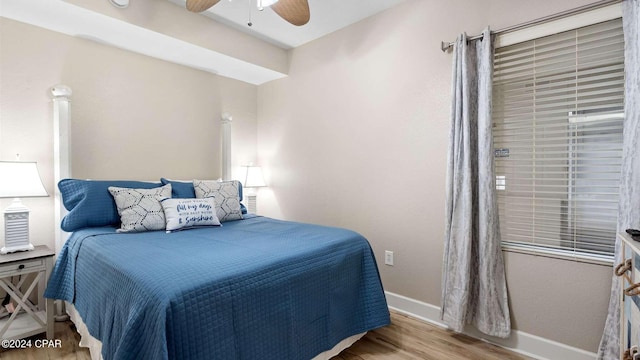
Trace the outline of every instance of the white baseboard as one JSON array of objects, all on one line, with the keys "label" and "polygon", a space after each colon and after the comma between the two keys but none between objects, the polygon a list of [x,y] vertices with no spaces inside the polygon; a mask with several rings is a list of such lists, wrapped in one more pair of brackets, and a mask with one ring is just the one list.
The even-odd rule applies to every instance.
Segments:
[{"label": "white baseboard", "polygon": [[[491,343],[521,354],[537,359],[544,360],[553,360],[557,359],[570,360],[592,360],[596,359],[597,355],[593,353],[548,339],[517,330],[512,330],[511,336],[506,339],[497,338],[488,336],[471,327],[467,327],[464,333],[475,338]],[[412,317],[420,319],[443,328],[448,327],[440,320],[440,307],[390,292],[385,291],[386,298],[389,308]]]}]

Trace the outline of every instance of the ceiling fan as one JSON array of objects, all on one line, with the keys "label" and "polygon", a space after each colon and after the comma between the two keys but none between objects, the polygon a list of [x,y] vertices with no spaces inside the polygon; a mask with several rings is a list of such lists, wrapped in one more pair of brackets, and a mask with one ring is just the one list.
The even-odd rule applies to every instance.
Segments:
[{"label": "ceiling fan", "polygon": [[[275,12],[282,18],[293,25],[300,26],[304,25],[310,20],[310,14],[308,0],[257,0],[258,9],[262,10],[266,7],[270,7]],[[221,0],[186,0],[186,7],[189,11],[198,13],[204,11],[217,4]]]}]

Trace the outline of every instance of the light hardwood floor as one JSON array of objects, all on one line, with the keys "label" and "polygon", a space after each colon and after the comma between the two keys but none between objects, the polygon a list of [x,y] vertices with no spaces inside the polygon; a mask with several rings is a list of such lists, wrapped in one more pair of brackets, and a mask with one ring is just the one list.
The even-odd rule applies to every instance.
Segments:
[{"label": "light hardwood floor", "polygon": [[363,338],[331,360],[433,360],[455,359],[466,360],[496,360],[500,359],[517,360],[532,359],[527,357],[477,339],[464,335],[455,333],[411,317],[392,311],[391,315],[392,325],[369,332]]},{"label": "light hardwood floor", "polygon": [[[33,346],[27,349],[0,349],[0,359],[15,360],[51,360],[55,359],[70,360],[91,360],[88,349],[79,347],[80,337],[74,325],[70,320],[65,322],[55,322],[54,339],[59,339],[61,344],[60,348],[36,348]],[[45,339],[44,334],[31,337],[32,345],[35,345],[35,339]]]},{"label": "light hardwood floor", "polygon": [[[470,337],[453,333],[432,325],[396,312],[391,312],[392,325],[370,332],[351,347],[331,360],[395,360],[416,359],[427,360],[472,359],[495,360],[499,359],[518,360],[530,359],[504,349]],[[48,349],[0,350],[0,360],[51,360],[55,359],[72,360],[90,360],[89,351],[85,348],[79,348],[79,337],[72,322],[68,321],[55,324],[55,339],[61,339],[62,348]],[[33,340],[43,338],[36,335]]]}]

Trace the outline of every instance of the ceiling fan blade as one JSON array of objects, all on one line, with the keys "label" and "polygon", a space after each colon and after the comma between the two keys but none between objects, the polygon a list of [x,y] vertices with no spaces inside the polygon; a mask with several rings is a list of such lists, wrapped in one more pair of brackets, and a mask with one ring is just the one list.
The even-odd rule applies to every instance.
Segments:
[{"label": "ceiling fan blade", "polygon": [[308,0],[280,0],[270,7],[282,18],[288,22],[294,25],[299,26],[305,25],[310,19],[310,12],[308,2]]},{"label": "ceiling fan blade", "polygon": [[217,4],[220,0],[187,0],[186,3],[186,7],[188,11],[199,13],[204,11]]}]

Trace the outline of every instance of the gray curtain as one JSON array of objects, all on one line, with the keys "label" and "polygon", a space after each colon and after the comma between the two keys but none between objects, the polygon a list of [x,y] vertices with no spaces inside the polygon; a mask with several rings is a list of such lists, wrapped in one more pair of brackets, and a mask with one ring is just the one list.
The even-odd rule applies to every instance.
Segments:
[{"label": "gray curtain", "polygon": [[493,47],[490,31],[486,29],[481,40],[468,42],[466,35],[459,36],[454,46],[453,63],[451,125],[448,156],[446,219],[442,291],[442,320],[454,331],[461,332],[466,324],[471,324],[484,333],[492,336],[507,337],[511,330],[503,257],[501,249],[497,203],[495,189],[491,112]]},{"label": "gray curtain", "polygon": [[[622,232],[629,228],[640,229],[640,46],[640,0],[626,0],[622,2],[623,14],[623,26],[625,45],[625,95],[623,152],[619,207],[617,229]],[[620,312],[621,283],[619,277],[613,276],[607,320],[598,353],[598,359],[619,359],[620,340],[619,336]],[[624,255],[619,252],[619,239],[616,239],[616,251],[614,265],[620,263]]]}]

